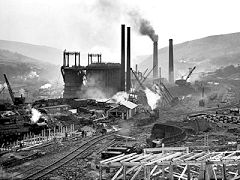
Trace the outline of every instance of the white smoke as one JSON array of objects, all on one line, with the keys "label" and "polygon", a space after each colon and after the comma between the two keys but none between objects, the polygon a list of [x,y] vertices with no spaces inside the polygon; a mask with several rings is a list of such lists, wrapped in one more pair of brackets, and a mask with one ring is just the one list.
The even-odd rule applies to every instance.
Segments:
[{"label": "white smoke", "polygon": [[80,95],[79,96],[83,98],[99,99],[104,99],[106,98],[106,94],[100,89],[96,87],[88,87],[86,91],[85,90],[84,94]]},{"label": "white smoke", "polygon": [[19,90],[19,94],[23,96],[24,96],[26,91],[22,88]]},{"label": "white smoke", "polygon": [[130,130],[131,126],[129,122],[125,121],[123,122],[121,122],[119,126],[120,126],[120,129],[118,129],[118,133],[122,135],[128,136],[130,134]]},{"label": "white smoke", "polygon": [[123,91],[119,91],[121,92],[117,92],[111,99],[114,101],[116,102],[114,103],[120,103],[120,102],[128,100],[129,96],[128,93],[127,93]]},{"label": "white smoke", "polygon": [[28,78],[33,79],[34,78],[38,78],[39,76],[36,71],[32,71],[28,74]]},{"label": "white smoke", "polygon": [[157,103],[161,100],[161,96],[147,88],[144,90],[144,91],[146,95],[148,103],[152,110],[156,109],[157,105]]},{"label": "white smoke", "polygon": [[52,87],[52,85],[48,83],[43,85],[39,88],[42,89],[46,89]]},{"label": "white smoke", "polygon": [[101,99],[105,99],[107,96],[106,92],[104,92],[103,87],[105,86],[103,86],[101,78],[98,76],[94,76],[93,75],[86,77],[85,75],[83,78],[83,85],[81,91],[80,91],[77,93],[79,97],[84,98]]},{"label": "white smoke", "polygon": [[31,110],[32,115],[31,120],[33,123],[37,123],[38,121],[41,116],[41,114],[37,109],[33,108]]},{"label": "white smoke", "polygon": [[87,84],[87,80],[86,76],[83,76],[83,85],[86,86]]},{"label": "white smoke", "polygon": [[0,85],[0,89],[8,87],[7,86],[7,84],[5,83],[1,84]]}]

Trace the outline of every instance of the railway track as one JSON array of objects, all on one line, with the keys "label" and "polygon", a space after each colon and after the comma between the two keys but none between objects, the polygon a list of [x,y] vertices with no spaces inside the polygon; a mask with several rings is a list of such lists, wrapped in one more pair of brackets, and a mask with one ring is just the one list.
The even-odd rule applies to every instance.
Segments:
[{"label": "railway track", "polygon": [[87,151],[89,150],[96,144],[100,141],[107,138],[112,137],[112,135],[115,133],[109,133],[109,134],[98,136],[96,136],[83,143],[72,151],[66,155],[57,160],[49,165],[21,179],[26,180],[33,179],[39,179],[52,172],[57,169],[61,167],[78,156],[82,156],[86,157],[86,153],[88,153]]}]

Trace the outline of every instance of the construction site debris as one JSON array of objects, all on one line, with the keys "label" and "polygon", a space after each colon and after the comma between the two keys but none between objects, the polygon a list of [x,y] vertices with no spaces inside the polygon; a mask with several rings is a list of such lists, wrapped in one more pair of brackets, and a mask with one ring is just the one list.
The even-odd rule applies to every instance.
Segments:
[{"label": "construction site debris", "polygon": [[136,141],[136,138],[131,137],[117,134],[114,135],[117,136],[117,139],[124,139],[132,141]]}]

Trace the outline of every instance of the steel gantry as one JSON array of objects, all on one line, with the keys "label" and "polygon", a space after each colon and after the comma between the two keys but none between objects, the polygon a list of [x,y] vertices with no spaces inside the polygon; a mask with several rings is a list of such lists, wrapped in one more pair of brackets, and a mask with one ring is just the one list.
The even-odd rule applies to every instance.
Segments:
[{"label": "steel gantry", "polygon": [[189,152],[189,149],[186,147],[164,147],[160,148],[152,148],[144,149],[144,153],[140,154],[133,153],[129,154],[124,154],[100,161],[100,180],[104,180],[103,175],[104,169],[111,169],[111,180],[120,179],[127,180],[142,179],[146,180],[155,179],[176,179],[183,180],[197,179],[202,180],[219,179],[230,179],[234,180],[236,179],[240,179],[240,151],[209,152]]}]

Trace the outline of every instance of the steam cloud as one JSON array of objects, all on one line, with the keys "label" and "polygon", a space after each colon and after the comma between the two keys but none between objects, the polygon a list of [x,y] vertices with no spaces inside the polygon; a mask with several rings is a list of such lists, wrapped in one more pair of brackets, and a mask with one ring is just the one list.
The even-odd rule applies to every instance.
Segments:
[{"label": "steam cloud", "polygon": [[132,20],[133,22],[133,26],[134,24],[135,29],[138,29],[138,31],[140,34],[149,36],[151,40],[155,42],[158,41],[158,35],[156,34],[154,29],[150,23],[150,21],[146,19],[145,19],[141,16],[139,12],[135,11],[130,11],[128,14]]},{"label": "steam cloud", "polygon": [[87,98],[98,99],[106,99],[106,94],[100,89],[96,87],[91,87],[87,89],[86,90],[82,96],[79,97],[83,98]]},{"label": "steam cloud", "polygon": [[41,114],[37,109],[33,108],[31,109],[32,115],[31,120],[33,123],[37,123],[41,115]]},{"label": "steam cloud", "polygon": [[106,99],[108,97],[108,93],[111,93],[110,90],[107,93],[106,90],[103,88],[105,87],[103,83],[103,82],[100,77],[91,75],[92,76],[84,77],[83,82],[84,87],[83,85],[80,92],[79,90],[78,94],[77,92],[79,98],[84,98],[101,99]]},{"label": "steam cloud", "polygon": [[120,125],[121,128],[120,129],[118,132],[119,134],[127,136],[130,134],[130,128],[131,124],[129,122],[125,121],[123,122],[121,122]]},{"label": "steam cloud", "polygon": [[7,84],[5,83],[1,84],[0,85],[0,90],[2,90],[2,88],[6,88],[7,86]]},{"label": "steam cloud", "polygon": [[161,100],[161,97],[156,93],[147,88],[144,90],[147,98],[148,103],[152,110],[156,109],[157,107],[158,102]]},{"label": "steam cloud", "polygon": [[125,92],[123,91],[119,92],[117,92],[111,99],[115,101],[117,103],[128,100],[129,95]]},{"label": "steam cloud", "polygon": [[47,83],[43,85],[39,88],[42,89],[47,89],[51,87],[52,85],[48,83]]}]

